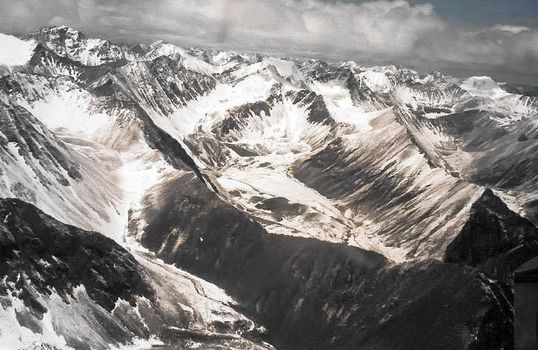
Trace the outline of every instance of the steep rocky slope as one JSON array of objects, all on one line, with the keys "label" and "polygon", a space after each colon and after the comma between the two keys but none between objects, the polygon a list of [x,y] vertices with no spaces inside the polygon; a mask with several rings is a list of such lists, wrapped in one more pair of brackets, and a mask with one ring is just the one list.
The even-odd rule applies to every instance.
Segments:
[{"label": "steep rocky slope", "polygon": [[271,234],[245,214],[222,201],[192,176],[172,177],[154,190],[145,200],[145,207],[141,216],[147,225],[139,238],[140,242],[168,262],[177,264],[222,286],[241,302],[245,312],[254,316],[268,328],[270,341],[281,349],[347,349],[351,348],[372,349],[501,349],[511,347],[512,322],[511,295],[501,285],[484,277],[474,269],[461,265],[445,264],[433,261],[393,266],[381,255],[356,248],[312,239]]},{"label": "steep rocky slope", "polygon": [[497,197],[490,190],[486,190],[479,199],[472,206],[470,217],[457,237],[448,247],[445,257],[446,261],[464,263],[471,266],[475,266],[492,277],[505,282],[510,283],[511,276],[515,269],[538,254],[538,230],[532,223],[513,212]]},{"label": "steep rocky slope", "polygon": [[0,314],[0,345],[5,348],[40,348],[40,344],[59,348],[92,349],[106,349],[113,345],[135,342],[151,345],[150,336],[159,336],[167,342],[187,348],[199,346],[224,346],[230,349],[248,347],[254,349],[271,347],[253,343],[240,336],[244,334],[258,335],[254,323],[232,309],[233,300],[224,294],[219,288],[186,273],[160,263],[149,255],[132,254],[110,239],[95,232],[90,232],[60,223],[31,205],[16,199],[1,199],[0,204],[0,266],[0,273],[3,277],[0,286],[0,299],[4,310]]}]

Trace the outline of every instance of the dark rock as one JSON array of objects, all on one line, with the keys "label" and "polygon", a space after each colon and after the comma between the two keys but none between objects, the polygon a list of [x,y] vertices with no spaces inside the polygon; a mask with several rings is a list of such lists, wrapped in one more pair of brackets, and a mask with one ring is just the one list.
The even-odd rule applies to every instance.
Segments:
[{"label": "dark rock", "polygon": [[517,268],[514,274],[514,283],[538,283],[538,256],[529,260]]},{"label": "dark rock", "polygon": [[228,116],[212,128],[212,132],[220,138],[226,137],[230,132],[239,129],[247,124],[250,118],[263,115],[268,116],[270,115],[271,107],[266,101],[256,101],[258,102],[249,103],[233,108],[227,111]]},{"label": "dark rock", "polygon": [[302,106],[306,106],[307,108],[308,116],[307,120],[312,123],[318,123],[326,125],[331,125],[335,123],[335,122],[327,108],[322,96],[308,90],[300,90],[296,92],[288,92],[287,97],[292,99],[292,103]]},{"label": "dark rock", "polygon": [[512,314],[505,291],[469,267],[430,261],[407,266],[391,267],[381,255],[345,245],[309,239],[270,234],[244,213],[223,202],[190,174],[171,180],[153,193],[142,215],[147,224],[141,239],[142,244],[164,259],[216,283],[241,302],[244,310],[267,328],[269,340],[281,349],[508,349],[512,341]]},{"label": "dark rock", "polygon": [[457,262],[477,267],[491,276],[503,281],[508,282],[513,271],[519,266],[532,257],[538,254],[538,229],[529,221],[510,210],[502,200],[493,194],[492,190],[486,189],[483,194],[472,206],[469,219],[459,234],[447,248],[445,258],[446,262]]},{"label": "dark rock", "polygon": [[[0,148],[6,152],[7,143],[15,143],[18,149],[19,155],[27,161],[28,166],[35,167],[36,165],[31,159],[35,159],[53,175],[60,184],[65,185],[69,184],[68,180],[65,178],[64,171],[74,180],[80,180],[82,176],[79,170],[79,165],[74,163],[69,157],[70,153],[63,143],[36,118],[29,112],[19,105],[13,103],[7,104],[0,102]],[[50,180],[42,175],[38,175],[41,183],[46,186],[50,184]],[[37,175],[42,173],[38,170],[34,169]],[[2,153],[0,159],[6,157]]]},{"label": "dark rock", "polygon": [[522,134],[518,137],[518,141],[521,142],[528,141],[528,137],[524,134]]},{"label": "dark rock", "polygon": [[143,271],[133,256],[112,240],[105,237],[98,233],[85,231],[76,227],[63,224],[42,212],[32,205],[16,199],[0,199],[0,206],[0,238],[0,276],[6,277],[6,282],[12,282],[22,288],[21,296],[27,305],[41,313],[47,310],[37,302],[28,286],[30,285],[43,295],[49,294],[54,290],[64,297],[70,294],[74,287],[82,284],[90,297],[107,310],[112,310],[118,297],[134,303],[136,295],[152,298],[153,292],[146,280]]},{"label": "dark rock", "polygon": [[271,198],[265,199],[256,205],[256,208],[270,211],[273,216],[279,221],[283,219],[283,217],[294,217],[306,213],[307,207],[301,204],[297,203],[290,203],[287,198],[281,197],[273,197]]}]

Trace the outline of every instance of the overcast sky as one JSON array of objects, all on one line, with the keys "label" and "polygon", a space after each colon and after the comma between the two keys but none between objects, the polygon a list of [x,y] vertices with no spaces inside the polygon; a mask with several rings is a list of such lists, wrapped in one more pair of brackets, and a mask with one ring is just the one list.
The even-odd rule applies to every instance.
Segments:
[{"label": "overcast sky", "polygon": [[204,46],[251,51],[271,52],[283,55],[306,55],[334,59],[352,60],[370,64],[396,63],[424,70],[436,69],[453,74],[473,75],[482,74],[492,75],[498,79],[531,82],[538,82],[538,0],[398,0],[394,1],[340,0],[0,0],[0,32],[21,34],[43,26],[65,24],[81,30],[90,36],[99,36],[116,40],[143,41],[163,40],[186,46]]}]

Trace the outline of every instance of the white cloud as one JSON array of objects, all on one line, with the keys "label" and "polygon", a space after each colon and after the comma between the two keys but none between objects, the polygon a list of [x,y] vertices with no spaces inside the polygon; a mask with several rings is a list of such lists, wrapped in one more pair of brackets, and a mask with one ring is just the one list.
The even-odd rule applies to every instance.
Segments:
[{"label": "white cloud", "polygon": [[523,26],[503,25],[497,25],[493,27],[492,30],[496,30],[500,31],[509,32],[513,34],[517,34],[522,32],[524,31],[528,31],[531,29],[530,28]]},{"label": "white cloud", "polygon": [[160,0],[156,1],[102,0],[0,0],[0,11],[13,20],[0,22],[0,29],[25,31],[34,26],[56,23],[62,18],[70,25],[92,34],[117,38],[126,37],[132,40],[150,40],[165,39],[179,44],[217,46],[226,48],[295,54],[310,53],[321,56],[370,61],[413,62],[433,66],[442,63],[446,66],[474,66],[496,70],[500,69],[538,76],[537,29],[502,24],[491,28],[458,28],[445,23],[437,14],[434,7],[428,4],[412,5],[404,0],[383,0],[361,3],[325,2],[321,0]]}]

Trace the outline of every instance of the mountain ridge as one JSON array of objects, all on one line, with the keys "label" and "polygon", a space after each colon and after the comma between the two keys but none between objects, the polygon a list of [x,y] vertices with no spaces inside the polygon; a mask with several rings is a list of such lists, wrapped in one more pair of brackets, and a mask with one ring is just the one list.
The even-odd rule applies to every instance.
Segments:
[{"label": "mountain ridge", "polygon": [[[453,349],[453,338],[461,349],[504,349],[512,347],[513,300],[511,274],[527,258],[533,257],[538,209],[538,171],[533,160],[538,151],[538,99],[484,77],[455,78],[435,72],[426,75],[398,66],[364,66],[354,62],[332,63],[310,59],[290,59],[215,50],[187,49],[160,41],[151,44],[125,45],[90,38],[69,27],[51,27],[25,36],[34,47],[26,64],[0,67],[0,198],[17,197],[62,222],[103,234],[128,251],[148,273],[149,283],[165,302],[145,305],[143,315],[134,317],[126,304],[120,307],[130,315],[111,315],[135,330],[120,342],[159,337],[170,346],[195,346],[199,337],[211,348],[251,346],[270,348],[263,340],[283,349],[309,349],[317,342],[327,349],[358,347],[370,349]],[[197,302],[205,296],[189,289],[215,283],[238,300],[239,315],[228,308],[229,298],[220,293],[212,311],[226,310],[223,320]],[[464,257],[479,248],[471,243],[482,238],[484,226],[515,244],[495,244],[495,255],[477,263]],[[64,337],[66,328],[56,323],[51,330]],[[82,342],[68,338],[70,347],[85,349]],[[443,316],[432,311],[457,304]],[[526,233],[524,247],[514,232]],[[188,298],[187,306],[169,307]],[[249,318],[266,327],[266,334]]]}]

